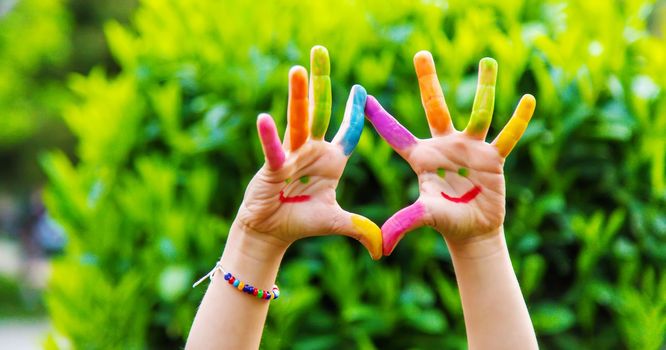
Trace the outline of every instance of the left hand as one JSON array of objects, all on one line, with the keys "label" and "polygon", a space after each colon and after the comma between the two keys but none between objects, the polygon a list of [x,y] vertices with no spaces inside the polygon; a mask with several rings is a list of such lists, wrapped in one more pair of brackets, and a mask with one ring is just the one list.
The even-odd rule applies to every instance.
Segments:
[{"label": "left hand", "polygon": [[441,233],[448,242],[453,244],[500,233],[505,213],[505,186],[503,172],[504,160],[522,135],[534,111],[535,99],[530,95],[524,95],[507,125],[492,143],[485,142],[493,111],[497,68],[496,60],[485,58],[480,61],[478,85],[470,120],[466,129],[461,132],[454,129],[436,73],[432,55],[425,50],[415,55],[414,61],[421,91],[422,101],[433,137],[428,139],[418,139],[386,112],[374,97],[368,96],[366,115],[380,135],[407,161],[418,176],[420,195],[416,202],[393,215],[382,227],[383,241],[383,253],[388,256],[405,233],[424,225],[431,226]]}]

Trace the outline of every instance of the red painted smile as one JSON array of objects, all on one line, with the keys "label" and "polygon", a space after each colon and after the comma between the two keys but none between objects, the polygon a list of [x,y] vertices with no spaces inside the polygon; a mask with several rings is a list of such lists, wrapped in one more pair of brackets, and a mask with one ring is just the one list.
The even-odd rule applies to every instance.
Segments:
[{"label": "red painted smile", "polygon": [[284,191],[280,191],[279,196],[279,198],[280,202],[285,203],[293,203],[302,202],[306,201],[310,199],[310,195],[301,195],[284,197]]},{"label": "red painted smile", "polygon": [[441,191],[441,195],[446,199],[455,203],[467,203],[474,199],[481,191],[481,187],[479,186],[474,186],[474,187],[461,196],[459,197],[452,197]]}]

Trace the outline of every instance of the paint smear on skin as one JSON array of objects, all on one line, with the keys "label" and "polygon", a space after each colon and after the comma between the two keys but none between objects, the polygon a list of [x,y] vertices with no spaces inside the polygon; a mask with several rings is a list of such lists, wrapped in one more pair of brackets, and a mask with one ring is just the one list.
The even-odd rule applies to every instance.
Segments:
[{"label": "paint smear on skin", "polygon": [[382,234],[380,228],[372,221],[360,215],[352,214],[351,219],[353,228],[361,235],[359,241],[364,245],[371,255],[372,259],[377,260],[382,256]]},{"label": "paint smear on skin", "polygon": [[474,199],[481,191],[481,187],[477,185],[478,186],[475,186],[460,197],[454,197],[450,196],[443,192],[441,192],[441,195],[446,199],[455,203],[467,203]]},{"label": "paint smear on skin", "polygon": [[398,241],[402,238],[406,232],[414,227],[414,225],[422,219],[425,213],[425,207],[422,203],[417,202],[399,211],[385,222],[381,229],[383,238],[383,251],[384,255],[389,255],[393,250]]},{"label": "paint smear on skin", "polygon": [[368,96],[365,111],[366,115],[377,131],[384,139],[396,149],[403,150],[416,143],[416,138],[383,108],[377,100],[372,96]]},{"label": "paint smear on skin", "polygon": [[279,196],[279,198],[280,202],[285,203],[295,203],[308,201],[311,197],[308,195],[301,195],[285,197],[284,195],[284,191],[280,191]]},{"label": "paint smear on skin", "polygon": [[344,155],[350,155],[358,143],[361,135],[364,123],[364,118],[367,95],[366,89],[359,85],[355,85],[352,87],[353,93],[348,104],[346,113],[350,113],[348,119],[349,123],[340,143],[343,148]]}]

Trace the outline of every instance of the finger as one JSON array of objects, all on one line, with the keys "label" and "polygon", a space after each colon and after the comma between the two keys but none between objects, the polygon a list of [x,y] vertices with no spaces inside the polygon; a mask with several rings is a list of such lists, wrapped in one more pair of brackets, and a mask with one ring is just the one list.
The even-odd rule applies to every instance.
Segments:
[{"label": "finger", "polygon": [[416,144],[417,140],[413,135],[382,107],[378,101],[373,96],[369,95],[367,98],[365,109],[365,113],[368,119],[380,135],[383,138],[399,153],[403,152],[413,145]]},{"label": "finger", "polygon": [[350,155],[358,143],[364,124],[364,114],[366,103],[367,94],[365,89],[359,85],[354,85],[351,90],[346,106],[343,120],[339,130],[332,142],[341,146],[345,155]]},{"label": "finger", "polygon": [[475,138],[481,139],[485,139],[491,120],[494,108],[495,88],[497,73],[497,63],[494,59],[486,57],[480,61],[477,88],[470,119],[465,130],[467,134]]},{"label": "finger", "polygon": [[306,142],[309,135],[308,129],[308,100],[307,93],[308,89],[307,74],[306,69],[300,66],[294,66],[289,73],[289,90],[288,111],[289,149],[294,152]]},{"label": "finger", "polygon": [[366,248],[373,260],[377,260],[382,257],[382,234],[380,228],[370,220],[360,215],[350,213],[341,209],[336,221],[337,225],[334,229],[335,233],[347,236],[357,240]]},{"label": "finger", "polygon": [[497,149],[499,153],[502,157],[507,157],[522,136],[527,127],[530,120],[534,112],[536,104],[536,100],[532,95],[526,94],[521,99],[513,115],[507,124],[492,143]]},{"label": "finger", "polygon": [[408,232],[424,225],[425,207],[422,203],[417,201],[413,204],[400,210],[385,222],[381,228],[382,232],[383,248],[383,253],[386,257],[391,254],[397,244],[407,232]]},{"label": "finger", "polygon": [[422,102],[431,131],[432,135],[437,135],[444,134],[453,129],[450,115],[441,86],[438,79],[433,58],[430,52],[426,51],[420,51],[414,57],[414,64],[418,79]]},{"label": "finger", "polygon": [[313,139],[323,139],[329,124],[331,112],[332,99],[330,73],[330,61],[328,52],[326,48],[322,46],[316,46],[311,49],[310,82],[309,100],[310,102],[310,114],[312,118],[311,133]]},{"label": "finger", "polygon": [[285,156],[280,140],[274,120],[270,115],[263,113],[258,116],[257,123],[257,127],[260,139],[267,164],[271,170],[277,170],[282,167],[285,160]]}]

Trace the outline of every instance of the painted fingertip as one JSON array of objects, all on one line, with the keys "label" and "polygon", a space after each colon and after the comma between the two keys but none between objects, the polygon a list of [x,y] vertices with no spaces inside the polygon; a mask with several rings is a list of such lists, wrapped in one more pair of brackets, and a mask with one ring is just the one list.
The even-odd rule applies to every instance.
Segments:
[{"label": "painted fingertip", "polygon": [[315,45],[311,50],[311,67],[313,75],[330,75],[330,60],[328,51],[325,47],[320,45]]},{"label": "painted fingertip", "polygon": [[489,57],[485,57],[480,60],[479,67],[479,83],[485,84],[494,85],[496,81],[498,68],[498,64],[496,60]]},{"label": "painted fingertip", "polygon": [[355,106],[357,106],[361,109],[361,113],[365,114],[364,113],[367,97],[368,97],[367,92],[364,87],[358,84],[356,84],[352,86],[352,90],[354,93],[354,102]]},{"label": "painted fingertip", "polygon": [[433,74],[435,73],[435,69],[433,56],[430,52],[426,50],[422,50],[415,54],[414,59],[414,65],[418,76]]},{"label": "painted fingertip", "polygon": [[381,229],[372,221],[360,215],[352,214],[351,221],[354,228],[360,235],[360,242],[365,246],[373,260],[379,260],[382,256],[382,236]]},{"label": "painted fingertip", "polygon": [[308,81],[307,72],[305,68],[301,66],[294,66],[290,69],[289,73],[290,89],[293,95],[293,98],[299,99],[302,98],[306,98],[308,94],[307,83]]},{"label": "painted fingertip", "polygon": [[536,106],[536,100],[534,96],[530,94],[526,94],[521,98],[521,102],[519,103],[523,103],[527,109],[528,108],[534,110]]}]

